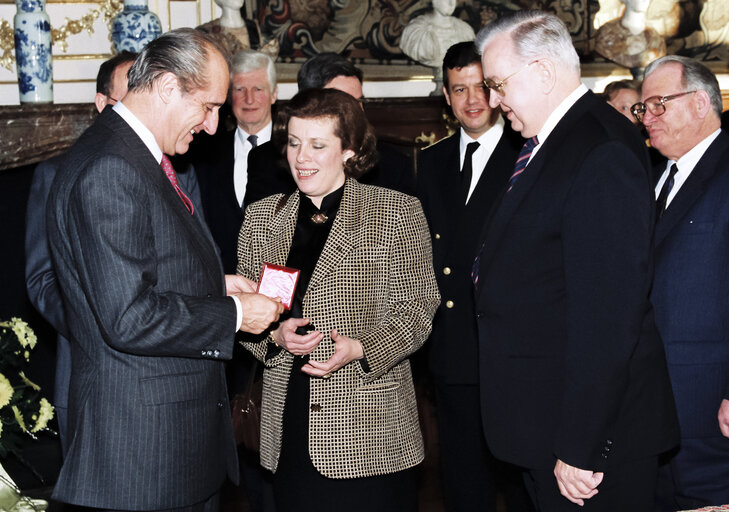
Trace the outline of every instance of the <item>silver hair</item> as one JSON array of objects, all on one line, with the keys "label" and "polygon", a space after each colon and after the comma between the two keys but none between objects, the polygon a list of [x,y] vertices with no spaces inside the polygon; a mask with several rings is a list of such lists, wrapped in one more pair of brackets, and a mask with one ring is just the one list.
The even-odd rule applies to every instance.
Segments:
[{"label": "silver hair", "polygon": [[129,92],[150,90],[156,80],[164,74],[170,72],[176,76],[183,92],[187,93],[208,86],[208,78],[204,73],[208,68],[209,56],[211,52],[217,52],[224,56],[218,45],[199,30],[188,28],[180,28],[165,33],[147,44],[139,54],[128,73],[128,88]]},{"label": "silver hair", "polygon": [[230,62],[230,72],[231,84],[234,75],[241,73],[246,73],[261,69],[265,69],[272,93],[277,85],[277,78],[275,66],[273,60],[267,55],[259,51],[245,49],[238,52],[231,57]]},{"label": "silver hair", "polygon": [[494,37],[506,33],[510,34],[516,54],[527,60],[535,60],[541,57],[546,56],[580,74],[580,65],[579,58],[566,25],[555,15],[544,11],[534,10],[520,10],[500,18],[485,26],[478,34],[474,43],[481,56],[485,47]]},{"label": "silver hair", "polygon": [[695,90],[703,90],[709,95],[712,108],[718,116],[721,116],[723,109],[723,105],[720,86],[716,77],[706,66],[698,61],[687,57],[675,55],[669,55],[660,58],[654,61],[647,66],[645,70],[644,79],[654,72],[662,66],[671,63],[676,63],[680,65],[682,70],[681,82],[685,91],[680,92]]}]

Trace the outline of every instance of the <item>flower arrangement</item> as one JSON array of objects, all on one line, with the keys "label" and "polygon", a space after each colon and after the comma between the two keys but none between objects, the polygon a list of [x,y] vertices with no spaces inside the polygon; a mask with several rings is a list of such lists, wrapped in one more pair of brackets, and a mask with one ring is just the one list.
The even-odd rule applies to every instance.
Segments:
[{"label": "flower arrangement", "polygon": [[30,353],[37,343],[36,335],[27,323],[18,318],[13,318],[9,321],[0,322],[0,460],[9,454],[13,454],[21,460],[19,450],[23,436],[28,435],[34,438],[36,433],[48,429],[48,423],[54,416],[53,407],[46,398],[41,396],[40,387],[26,377],[23,370],[27,367],[30,360]]}]

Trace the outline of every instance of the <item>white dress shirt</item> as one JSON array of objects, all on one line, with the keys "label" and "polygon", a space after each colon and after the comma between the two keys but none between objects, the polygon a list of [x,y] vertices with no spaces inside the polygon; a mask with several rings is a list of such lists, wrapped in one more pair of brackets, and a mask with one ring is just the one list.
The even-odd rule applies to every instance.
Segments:
[{"label": "white dress shirt", "polygon": [[549,136],[559,122],[567,112],[582,96],[588,92],[588,88],[582,83],[559,104],[549,115],[542,128],[537,135],[538,142],[537,146],[533,149],[529,160],[526,165],[532,160]]},{"label": "white dress shirt", "polygon": [[[153,134],[129,109],[125,107],[121,101],[117,101],[112,108],[130,127],[140,138],[145,145],[150,151],[158,163],[160,165],[163,153],[159,146]],[[236,325],[239,329],[243,318],[242,306],[239,299],[235,296],[231,296],[236,306]],[[160,167],[160,172],[163,172]]]},{"label": "white dress shirt", "polygon": [[[246,190],[247,182],[247,178],[248,156],[253,147],[248,138],[250,134],[246,132],[238,125],[235,132],[234,143],[234,183],[236,196],[238,203],[242,206]],[[272,132],[272,122],[269,122],[265,127],[253,135],[257,135],[257,146],[270,141]]]},{"label": "white dress shirt", "polygon": [[721,128],[717,130],[705,138],[684,155],[676,161],[668,160],[664,171],[656,186],[655,193],[657,198],[665,182],[666,182],[671,166],[675,163],[678,169],[674,177],[674,184],[666,199],[666,208],[668,206],[688,178],[698,162],[711,144],[721,132]]},{"label": "white dress shirt", "polygon": [[463,168],[466,151],[468,144],[472,142],[479,142],[479,146],[472,156],[472,178],[466,200],[467,203],[479,181],[485,167],[490,157],[497,145],[503,133],[504,127],[504,121],[502,117],[498,116],[495,124],[477,139],[472,139],[461,127],[460,134],[459,159],[461,173]]}]

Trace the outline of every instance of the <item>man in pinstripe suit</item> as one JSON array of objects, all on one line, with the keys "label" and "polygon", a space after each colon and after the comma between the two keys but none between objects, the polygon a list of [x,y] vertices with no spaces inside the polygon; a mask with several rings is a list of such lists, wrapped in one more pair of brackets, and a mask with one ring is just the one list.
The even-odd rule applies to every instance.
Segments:
[{"label": "man in pinstripe suit", "polygon": [[123,101],[104,111],[67,154],[50,193],[47,215],[50,248],[64,302],[71,343],[72,371],[69,396],[69,448],[53,495],[56,500],[102,510],[124,510],[201,512],[218,510],[217,493],[226,475],[237,481],[238,470],[222,361],[231,358],[234,334],[238,329],[258,333],[278,318],[282,304],[254,293],[251,282],[223,275],[209,231],[178,183],[167,156],[186,152],[195,132],[215,133],[219,106],[225,101],[229,74],[222,54],[203,34],[187,28],[166,33],[142,50],[129,72],[129,91]]}]

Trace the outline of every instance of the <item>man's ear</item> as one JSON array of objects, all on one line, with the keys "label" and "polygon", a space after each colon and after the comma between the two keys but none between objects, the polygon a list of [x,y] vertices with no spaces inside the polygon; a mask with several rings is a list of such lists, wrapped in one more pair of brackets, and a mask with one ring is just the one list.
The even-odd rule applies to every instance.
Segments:
[{"label": "man's ear", "polygon": [[556,69],[554,64],[549,58],[541,58],[536,63],[538,76],[541,89],[544,94],[550,93],[554,88],[556,84]]},{"label": "man's ear", "polygon": [[163,102],[166,104],[170,103],[176,94],[180,93],[179,83],[177,78],[172,72],[166,72],[154,82],[154,86]]},{"label": "man's ear", "polygon": [[693,103],[695,108],[696,113],[702,120],[712,111],[711,100],[709,94],[704,90],[698,89],[694,94],[694,99]]},{"label": "man's ear", "polygon": [[272,92],[271,99],[271,104],[273,105],[277,100],[278,90],[278,86],[275,86]]},{"label": "man's ear", "polygon": [[451,103],[447,88],[445,86],[442,86],[444,96],[448,105],[451,106]]},{"label": "man's ear", "polygon": [[100,113],[101,113],[107,104],[108,103],[107,98],[107,96],[101,93],[96,93],[94,100],[94,103],[99,114]]}]

